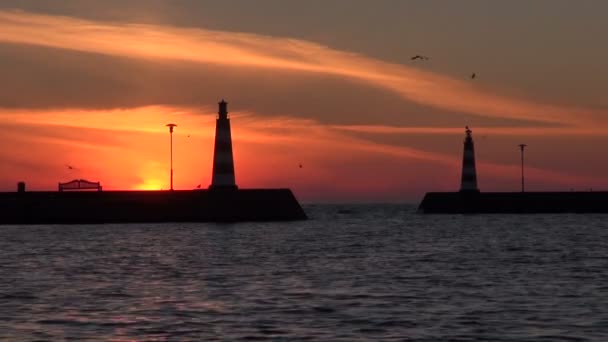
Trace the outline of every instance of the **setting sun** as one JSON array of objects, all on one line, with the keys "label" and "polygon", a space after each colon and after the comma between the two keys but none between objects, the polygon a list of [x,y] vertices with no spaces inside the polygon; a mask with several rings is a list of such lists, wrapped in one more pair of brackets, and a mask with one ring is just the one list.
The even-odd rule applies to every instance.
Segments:
[{"label": "setting sun", "polygon": [[145,191],[152,190],[163,190],[164,186],[162,182],[158,179],[147,179],[149,180],[145,180],[143,183],[135,185],[133,189],[134,190],[147,190]]}]

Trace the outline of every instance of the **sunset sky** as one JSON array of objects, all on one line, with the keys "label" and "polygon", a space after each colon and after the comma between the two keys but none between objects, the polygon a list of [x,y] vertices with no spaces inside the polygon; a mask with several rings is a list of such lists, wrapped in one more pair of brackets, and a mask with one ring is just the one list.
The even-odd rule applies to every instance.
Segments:
[{"label": "sunset sky", "polygon": [[[177,123],[174,135],[175,189],[189,189],[210,184],[217,101],[227,100],[231,119],[237,184],[242,188],[289,187],[303,202],[418,202],[426,191],[458,190],[465,124],[472,128],[475,141],[479,186],[482,191],[518,191],[520,184],[520,156],[518,144],[526,143],[526,189],[531,190],[608,189],[608,161],[604,155],[608,142],[608,19],[608,1],[569,1],[319,0],[297,1],[271,0],[54,0],[4,0],[0,2],[0,191],[15,191],[17,181],[26,181],[29,190],[55,190],[58,183],[78,178],[101,182],[105,189],[169,189],[169,133],[165,123]],[[410,60],[417,54],[429,56],[430,60]]]}]

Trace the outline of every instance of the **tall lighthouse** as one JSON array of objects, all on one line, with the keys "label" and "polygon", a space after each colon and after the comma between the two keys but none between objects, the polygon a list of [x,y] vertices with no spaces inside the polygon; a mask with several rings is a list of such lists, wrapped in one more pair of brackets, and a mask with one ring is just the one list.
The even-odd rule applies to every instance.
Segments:
[{"label": "tall lighthouse", "polygon": [[237,189],[235,181],[234,165],[232,147],[230,121],[228,117],[227,104],[223,99],[219,104],[218,116],[216,122],[216,128],[213,163],[212,178],[212,184],[210,185],[210,189]]},{"label": "tall lighthouse", "polygon": [[462,168],[462,172],[461,185],[460,192],[480,192],[477,186],[476,169],[475,160],[474,145],[473,140],[471,136],[472,132],[467,125],[466,128],[466,136],[464,142],[463,161]]}]

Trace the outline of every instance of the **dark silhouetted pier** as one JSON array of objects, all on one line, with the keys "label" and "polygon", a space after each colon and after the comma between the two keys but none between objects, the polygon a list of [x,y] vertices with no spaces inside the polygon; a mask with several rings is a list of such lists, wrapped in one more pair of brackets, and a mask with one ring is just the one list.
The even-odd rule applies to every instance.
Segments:
[{"label": "dark silhouetted pier", "polygon": [[608,213],[608,192],[593,192],[589,191],[583,192],[524,192],[523,163],[523,150],[526,144],[520,144],[519,147],[522,153],[522,187],[520,192],[480,192],[477,186],[477,174],[475,164],[474,145],[471,130],[466,126],[466,134],[464,142],[460,192],[431,192],[426,194],[418,208],[419,213],[434,214],[459,214],[492,213],[514,214],[523,213]]},{"label": "dark silhouetted pier", "polygon": [[18,182],[17,192],[8,192],[0,193],[0,224],[77,224],[167,222],[232,222],[255,221],[287,221],[308,219],[306,215],[290,189],[241,189],[236,185],[234,167],[230,126],[226,102],[222,100],[219,104],[214,152],[212,183],[208,189],[186,190],[173,190],[173,129],[177,124],[169,124],[171,136],[171,155],[170,176],[171,191],[103,191],[100,183],[79,179],[64,183],[59,183],[59,192],[42,191],[27,192],[25,182]]}]

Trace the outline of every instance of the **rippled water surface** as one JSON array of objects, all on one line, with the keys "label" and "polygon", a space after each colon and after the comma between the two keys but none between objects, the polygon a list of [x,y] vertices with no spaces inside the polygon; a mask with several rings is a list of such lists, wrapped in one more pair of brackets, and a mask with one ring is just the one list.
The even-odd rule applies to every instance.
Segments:
[{"label": "rippled water surface", "polygon": [[297,340],[348,341],[359,340],[608,341],[608,215],[455,216],[414,214],[414,207],[391,205],[358,205],[354,206],[305,206],[311,220],[293,223],[93,225],[87,226],[0,226],[0,341],[77,339],[116,340]]}]

